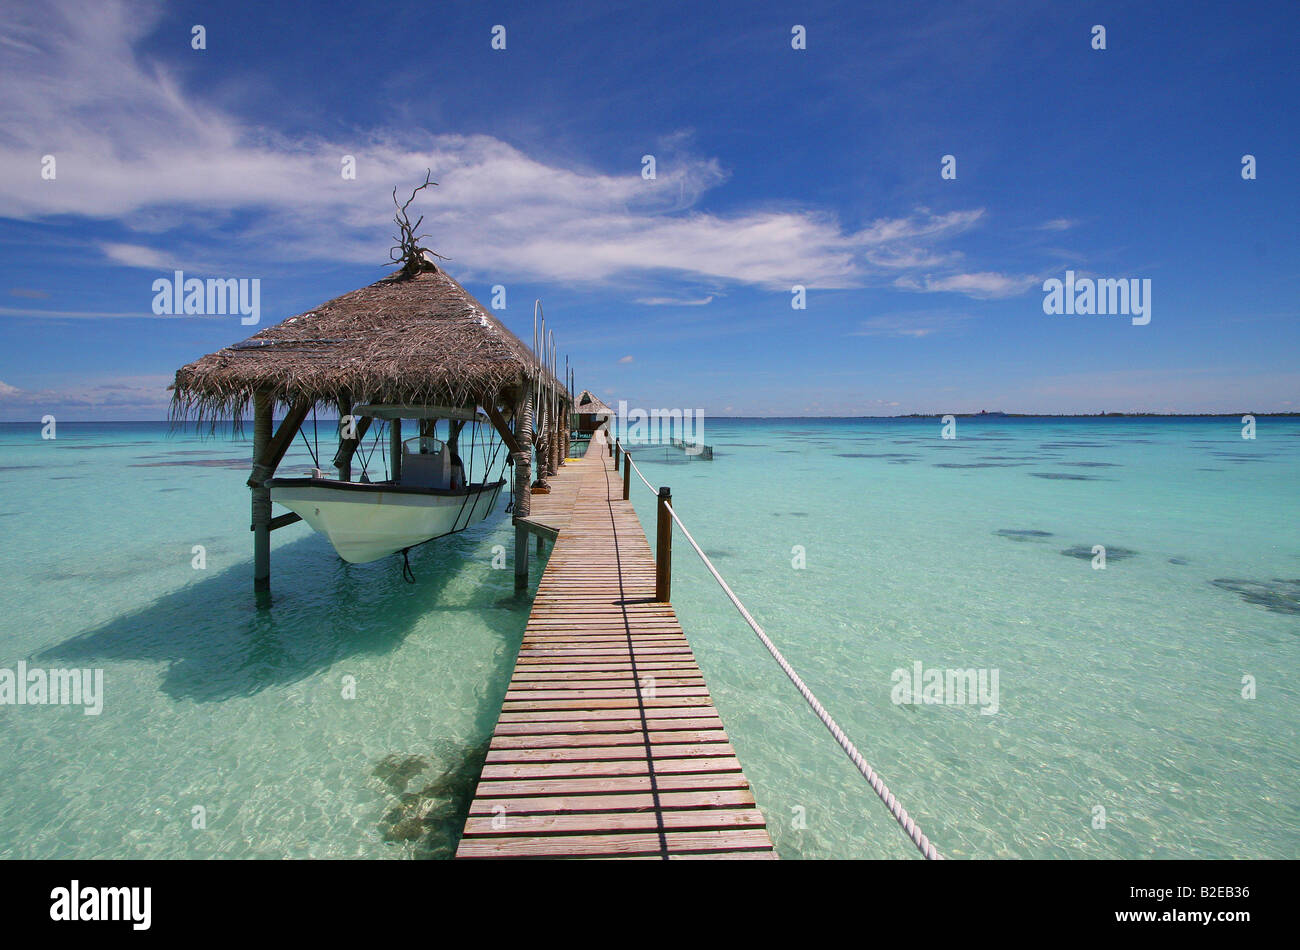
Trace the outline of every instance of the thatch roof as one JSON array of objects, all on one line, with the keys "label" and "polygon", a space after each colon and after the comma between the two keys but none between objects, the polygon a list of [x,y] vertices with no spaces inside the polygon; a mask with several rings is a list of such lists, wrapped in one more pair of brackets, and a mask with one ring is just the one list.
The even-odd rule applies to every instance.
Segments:
[{"label": "thatch roof", "polygon": [[239,420],[249,410],[255,391],[265,391],[281,404],[304,398],[332,402],[344,395],[356,402],[465,406],[485,397],[510,408],[526,381],[535,380],[538,370],[532,351],[456,281],[438,268],[411,275],[395,274],[327,302],[178,369],[171,407],[173,419]]},{"label": "thatch roof", "polygon": [[606,415],[611,417],[615,415],[614,411],[606,404],[588,390],[583,390],[579,396],[572,410],[574,413],[585,414]]}]

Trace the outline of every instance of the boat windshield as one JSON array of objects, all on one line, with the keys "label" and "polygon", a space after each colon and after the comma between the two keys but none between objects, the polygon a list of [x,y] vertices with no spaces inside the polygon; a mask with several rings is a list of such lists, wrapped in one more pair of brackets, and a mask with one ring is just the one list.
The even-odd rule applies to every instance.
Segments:
[{"label": "boat windshield", "polygon": [[404,455],[439,455],[445,447],[445,443],[440,440],[430,436],[419,436],[403,441]]}]

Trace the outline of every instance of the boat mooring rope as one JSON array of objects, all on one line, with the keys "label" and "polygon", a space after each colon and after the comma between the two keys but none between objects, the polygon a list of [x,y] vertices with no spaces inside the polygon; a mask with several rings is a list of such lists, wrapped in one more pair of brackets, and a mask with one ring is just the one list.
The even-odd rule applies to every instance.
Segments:
[{"label": "boat mooring rope", "polygon": [[316,445],[316,449],[313,449],[312,445],[307,442],[304,429],[300,426],[298,432],[312,459],[314,468],[319,471],[320,467],[318,456],[319,441],[318,438],[316,420],[316,409],[314,403],[312,409],[313,433],[313,440]]},{"label": "boat mooring rope", "polygon": [[[664,506],[685,537],[724,592],[837,742],[882,801],[913,843],[926,859],[942,861],[943,857],[847,736],[775,645],[732,590],[682,522],[670,503],[665,502]],[[629,462],[640,479],[657,497],[658,493],[645,478],[630,457]]]}]

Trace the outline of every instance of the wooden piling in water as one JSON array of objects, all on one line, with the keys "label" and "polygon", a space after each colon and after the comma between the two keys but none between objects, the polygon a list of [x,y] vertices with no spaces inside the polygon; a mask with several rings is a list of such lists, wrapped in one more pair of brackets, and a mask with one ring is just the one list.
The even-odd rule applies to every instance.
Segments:
[{"label": "wooden piling in water", "polygon": [[389,440],[390,444],[390,476],[393,481],[400,481],[402,460],[401,461],[402,441],[402,420],[398,418],[393,418],[390,423]]},{"label": "wooden piling in water", "polygon": [[[254,590],[270,589],[270,556],[271,510],[270,490],[261,478],[261,484],[250,485],[252,493],[252,523],[254,535]],[[267,454],[272,434],[272,419],[273,399],[266,393],[260,390],[254,397],[253,462],[255,479]]]},{"label": "wooden piling in water", "polygon": [[343,434],[346,429],[348,418],[352,412],[352,402],[349,396],[341,396],[337,401],[339,416],[339,430],[340,448],[335,457],[335,465],[340,481],[351,481],[351,453],[344,453],[342,449],[345,441]]},{"label": "wooden piling in water", "polygon": [[514,586],[515,591],[525,590],[528,585],[528,529],[522,522],[531,513],[531,473],[532,467],[534,398],[530,388],[521,398],[516,409],[516,422],[514,435],[516,446],[513,456],[515,472],[513,516],[516,528],[514,562],[515,571]]}]

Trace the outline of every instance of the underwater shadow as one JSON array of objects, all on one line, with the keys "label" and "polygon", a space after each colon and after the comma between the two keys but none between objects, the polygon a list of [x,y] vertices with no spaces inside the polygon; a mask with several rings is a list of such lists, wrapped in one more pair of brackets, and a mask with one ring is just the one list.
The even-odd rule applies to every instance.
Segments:
[{"label": "underwater shadow", "polygon": [[[432,612],[465,612],[500,634],[503,644],[519,646],[532,598],[513,597],[513,571],[492,569],[481,547],[495,526],[488,523],[410,553],[416,584],[403,582],[400,555],[362,566],[343,563],[324,539],[312,534],[277,547],[273,551],[271,605],[259,607],[253,588],[251,559],[160,597],[146,607],[79,634],[41,652],[36,659],[48,665],[96,666],[101,661],[150,661],[167,665],[159,688],[171,698],[213,703],[305,679],[350,657],[388,653],[400,646],[424,616]],[[454,606],[442,603],[448,585],[468,571],[482,572],[482,580],[467,599],[461,591]],[[447,635],[454,635],[455,623],[446,625]]]}]

